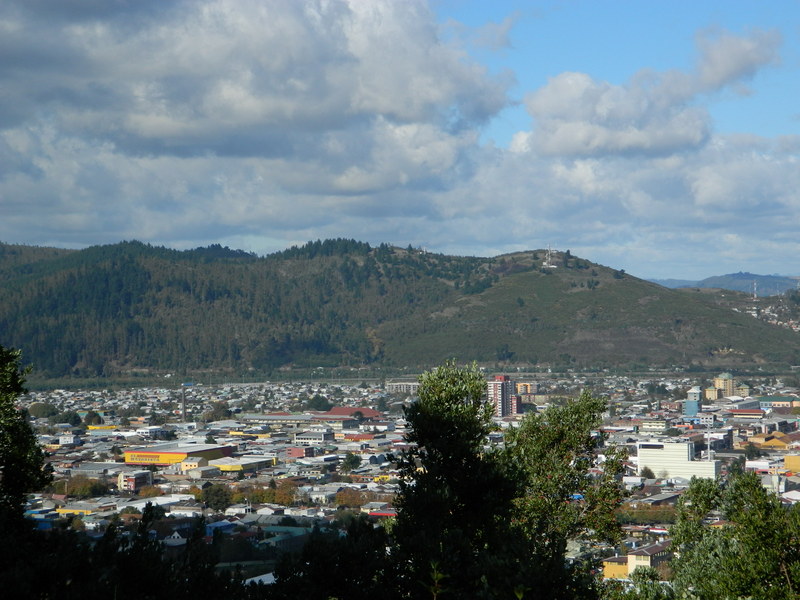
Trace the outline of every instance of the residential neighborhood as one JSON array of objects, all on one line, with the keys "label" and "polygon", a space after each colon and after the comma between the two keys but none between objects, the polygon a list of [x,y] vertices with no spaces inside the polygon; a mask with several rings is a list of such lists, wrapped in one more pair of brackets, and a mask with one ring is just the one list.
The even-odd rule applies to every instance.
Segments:
[{"label": "residential neighborhood", "polygon": [[[251,565],[252,575],[265,576],[281,553],[299,551],[314,527],[334,527],[349,515],[364,514],[377,523],[396,515],[393,500],[399,489],[398,458],[408,447],[403,407],[416,400],[417,382],[400,380],[377,383],[274,383],[209,386],[197,384],[127,390],[31,392],[21,398],[55,477],[51,490],[32,497],[26,516],[44,530],[66,524],[91,536],[100,536],[110,523],[134,523],[146,509],[155,508],[162,517],[150,532],[168,551],[186,544],[192,520],[204,516],[207,540],[225,539],[226,558]],[[625,537],[616,548],[574,544],[569,554],[600,560],[605,578],[625,580],[640,566],[653,567],[666,581],[670,576],[670,526],[675,517],[675,507],[693,477],[717,479],[734,469],[757,472],[764,486],[788,505],[800,502],[800,395],[793,379],[743,382],[725,372],[704,383],[686,376],[645,380],[610,375],[582,381],[578,377],[487,374],[486,399],[493,407],[495,431],[486,443],[503,445],[505,433],[529,413],[568,401],[589,384],[593,394],[607,397],[609,407],[602,429],[606,444],[627,449],[623,481],[627,496],[617,512]],[[602,473],[602,453],[595,468]]]}]

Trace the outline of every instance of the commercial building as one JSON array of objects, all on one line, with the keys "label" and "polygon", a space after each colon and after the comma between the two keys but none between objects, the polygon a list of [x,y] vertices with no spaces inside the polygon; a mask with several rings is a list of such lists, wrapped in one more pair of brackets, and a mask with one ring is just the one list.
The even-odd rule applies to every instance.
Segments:
[{"label": "commercial building", "polygon": [[153,484],[152,472],[148,470],[141,470],[139,471],[119,472],[117,484],[120,491],[137,492],[143,487]]},{"label": "commercial building", "polygon": [[234,448],[230,446],[225,446],[214,444],[201,444],[173,442],[169,443],[159,444],[151,446],[134,448],[124,451],[125,464],[148,465],[165,466],[180,463],[189,458],[204,458],[209,460],[232,456]]},{"label": "commercial building", "polygon": [[716,478],[720,473],[720,460],[702,461],[694,460],[694,442],[644,441],[637,443],[638,467],[640,471],[648,466],[656,476],[679,477],[689,479],[694,476],[705,478]]}]

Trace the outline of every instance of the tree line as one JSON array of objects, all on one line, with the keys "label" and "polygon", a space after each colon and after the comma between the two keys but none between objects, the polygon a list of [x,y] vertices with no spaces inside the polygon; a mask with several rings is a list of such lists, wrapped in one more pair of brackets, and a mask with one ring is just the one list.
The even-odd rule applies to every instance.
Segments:
[{"label": "tree line", "polygon": [[[374,332],[386,321],[421,318],[435,305],[453,297],[457,286],[470,289],[485,260],[408,252],[385,245],[375,248],[354,240],[325,240],[261,258],[218,246],[182,252],[131,242],[50,255],[32,252],[30,262],[0,258],[0,331],[5,332],[9,344],[27,347],[26,358],[34,363],[40,376],[103,377],[138,368],[175,371],[212,368],[223,370],[254,369],[265,374],[285,364],[310,365],[370,364],[383,359],[383,341]],[[478,275],[477,282],[488,281],[486,272]]]}]

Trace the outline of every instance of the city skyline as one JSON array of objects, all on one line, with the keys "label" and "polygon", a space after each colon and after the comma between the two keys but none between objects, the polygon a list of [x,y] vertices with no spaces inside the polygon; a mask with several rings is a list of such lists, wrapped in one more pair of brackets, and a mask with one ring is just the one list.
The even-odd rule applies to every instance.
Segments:
[{"label": "city skyline", "polygon": [[263,255],[314,239],[341,237],[419,247],[450,254],[487,256],[551,246],[642,277],[695,279],[738,271],[795,275],[800,215],[800,120],[794,99],[800,94],[800,7],[792,2],[643,3],[418,1],[414,2],[147,2],[73,5],[46,1],[6,3],[0,10],[3,92],[0,102],[0,238],[3,242],[78,248],[130,239],[181,249],[217,243]]}]

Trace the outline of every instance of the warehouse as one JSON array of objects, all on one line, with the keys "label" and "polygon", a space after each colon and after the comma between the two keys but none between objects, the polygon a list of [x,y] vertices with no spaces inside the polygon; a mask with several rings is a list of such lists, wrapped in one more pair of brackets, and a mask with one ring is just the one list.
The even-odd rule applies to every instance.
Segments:
[{"label": "warehouse", "polygon": [[232,456],[234,448],[230,446],[224,446],[216,444],[204,444],[172,442],[150,446],[134,448],[124,451],[125,464],[164,466],[180,463],[189,458],[203,458],[210,460]]}]

